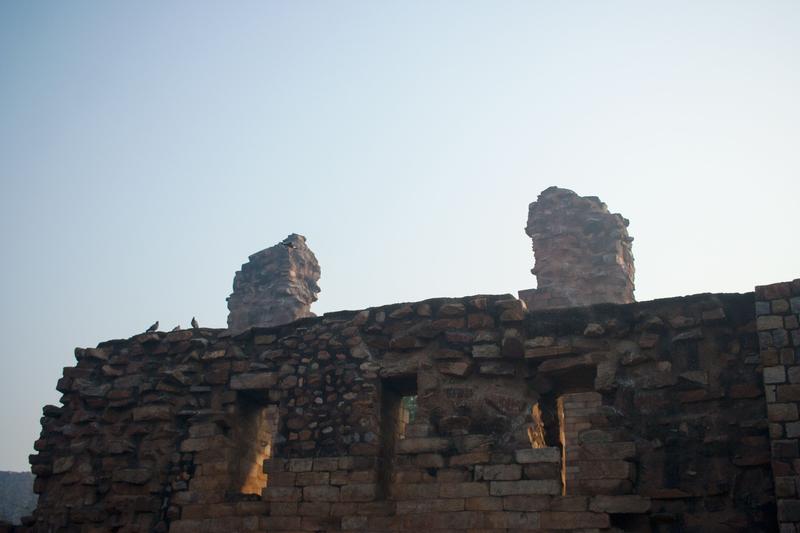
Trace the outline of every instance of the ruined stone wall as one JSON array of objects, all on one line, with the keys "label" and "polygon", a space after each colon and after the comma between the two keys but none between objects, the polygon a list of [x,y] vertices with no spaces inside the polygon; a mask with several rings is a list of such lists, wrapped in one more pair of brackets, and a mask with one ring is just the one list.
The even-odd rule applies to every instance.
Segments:
[{"label": "ruined stone wall", "polygon": [[235,275],[233,283],[233,292],[228,299],[228,326],[234,333],[255,326],[274,326],[291,322],[300,318],[315,316],[310,310],[311,304],[316,301],[320,289],[317,283],[320,278],[320,267],[314,254],[308,247],[304,236],[292,233],[282,242],[251,255],[249,259]]},{"label": "ruined stone wall", "polygon": [[800,279],[789,282],[756,287],[756,303],[757,325],[763,367],[763,378],[766,394],[770,434],[772,439],[771,453],[781,533],[794,533],[800,530],[800,453],[797,445],[800,434],[800,298]]},{"label": "ruined stone wall", "polygon": [[[752,294],[696,296],[625,305],[608,305],[530,313],[511,296],[484,296],[426,301],[309,318],[275,328],[255,328],[232,337],[227,331],[206,329],[146,334],[76,351],[77,365],[66,369],[58,385],[64,405],[46,407],[36,454],[30,457],[40,499],[32,531],[407,531],[425,529],[439,531],[623,530],[628,531],[773,531],[776,511],[765,400]],[[395,409],[403,397],[416,396],[416,415],[399,431]],[[263,460],[266,478],[252,467]]]},{"label": "ruined stone wall", "polygon": [[531,237],[536,264],[531,272],[537,277],[537,289],[519,291],[520,298],[525,301],[529,309],[560,308],[605,303],[630,303],[634,301],[634,268],[631,244],[633,240],[627,233],[628,221],[619,214],[611,214],[604,203],[592,196],[582,197],[570,190],[551,186],[542,192],[536,202],[530,203],[526,233]]}]

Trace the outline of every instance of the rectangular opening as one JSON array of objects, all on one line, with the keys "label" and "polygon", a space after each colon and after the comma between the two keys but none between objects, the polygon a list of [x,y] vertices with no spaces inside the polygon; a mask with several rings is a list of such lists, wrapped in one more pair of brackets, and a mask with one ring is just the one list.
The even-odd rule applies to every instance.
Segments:
[{"label": "rectangular opening", "polygon": [[234,430],[234,438],[236,443],[238,460],[238,468],[234,468],[232,492],[244,495],[261,495],[268,482],[267,476],[264,472],[264,462],[271,457],[273,441],[276,432],[278,419],[278,409],[274,406],[267,406],[245,401],[240,401],[240,415],[237,421],[237,426]]},{"label": "rectangular opening", "polygon": [[416,375],[385,378],[381,383],[381,450],[379,470],[379,487],[383,497],[387,496],[393,468],[396,443],[400,440],[406,438],[408,426],[415,421],[417,410],[417,382]]}]

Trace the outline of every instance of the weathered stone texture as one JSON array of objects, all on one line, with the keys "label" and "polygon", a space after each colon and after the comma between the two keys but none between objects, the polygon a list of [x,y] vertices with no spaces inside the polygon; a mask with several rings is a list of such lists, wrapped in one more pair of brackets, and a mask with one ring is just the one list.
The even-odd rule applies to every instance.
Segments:
[{"label": "weathered stone texture", "polygon": [[[537,277],[537,289],[519,291],[520,298],[525,301],[529,309],[542,309],[589,305],[599,303],[629,303],[634,301],[634,267],[631,246],[633,239],[627,232],[628,221],[619,214],[611,214],[605,205],[596,197],[581,197],[572,191],[551,186],[541,193],[537,201],[530,204],[526,233],[531,237],[535,256],[535,265],[531,272]],[[596,324],[588,324],[586,335],[601,334]]]},{"label": "weathered stone texture", "polygon": [[[69,524],[74,530],[107,531],[124,525],[124,531],[261,531],[358,530],[409,531],[424,528],[457,531],[608,529],[621,519],[626,531],[650,531],[666,517],[687,530],[722,518],[741,530],[768,531],[776,515],[791,517],[797,492],[792,481],[797,432],[784,405],[795,406],[792,370],[784,372],[786,382],[776,382],[771,417],[780,430],[770,437],[752,295],[703,295],[635,304],[518,313],[519,302],[505,295],[436,300],[331,314],[273,328],[255,328],[233,337],[227,330],[200,329],[186,332],[148,334],[102,344],[91,351],[76,349],[77,366],[63,370],[63,406],[45,408],[41,438],[31,459],[40,501],[31,530],[44,532]],[[417,394],[416,418],[399,434],[386,410],[392,390]],[[511,372],[478,372],[487,361],[507,365]],[[501,345],[510,337],[519,342],[521,351],[504,352]],[[779,353],[762,364],[781,366]],[[486,315],[469,327],[467,316]]]},{"label": "weathered stone texture", "polygon": [[795,532],[800,531],[800,457],[798,442],[800,435],[800,385],[800,328],[800,279],[788,282],[756,287],[756,324],[761,352],[763,384],[766,392],[767,416],[770,426],[772,468],[774,476],[777,500],[777,516],[781,532],[788,531]]},{"label": "weathered stone texture", "polygon": [[282,242],[250,256],[248,261],[234,277],[233,292],[228,299],[228,327],[235,333],[254,326],[271,326],[285,324],[304,317],[315,316],[310,310],[311,304],[317,300],[317,294],[320,290],[317,284],[320,277],[320,267],[314,254],[307,246],[305,237],[292,233]]}]

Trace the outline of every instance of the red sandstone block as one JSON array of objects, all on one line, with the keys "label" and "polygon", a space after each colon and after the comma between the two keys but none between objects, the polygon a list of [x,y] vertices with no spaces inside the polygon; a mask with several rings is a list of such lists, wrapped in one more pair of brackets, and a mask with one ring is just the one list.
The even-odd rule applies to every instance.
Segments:
[{"label": "red sandstone block", "polygon": [[610,524],[608,515],[603,513],[581,512],[559,512],[545,511],[540,514],[540,524],[543,529],[554,529],[558,530],[586,528],[608,528]]}]

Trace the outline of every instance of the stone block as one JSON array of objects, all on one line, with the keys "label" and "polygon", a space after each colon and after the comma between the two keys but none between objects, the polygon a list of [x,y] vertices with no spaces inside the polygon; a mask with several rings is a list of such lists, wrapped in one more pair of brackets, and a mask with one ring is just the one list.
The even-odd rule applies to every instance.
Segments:
[{"label": "stone block", "polygon": [[339,487],[325,485],[323,486],[307,486],[302,489],[303,497],[303,501],[310,502],[317,502],[321,501],[326,502],[335,502],[340,500],[340,491]]},{"label": "stone block", "polygon": [[503,509],[509,511],[514,511],[533,512],[546,510],[550,509],[551,501],[551,497],[542,495],[511,495],[502,498],[503,505]]},{"label": "stone block", "polygon": [[501,464],[499,465],[479,465],[475,467],[475,476],[477,480],[494,481],[508,481],[519,480],[521,477],[521,466],[518,464]]},{"label": "stone block", "polygon": [[465,499],[464,505],[464,509],[468,511],[496,511],[503,510],[503,498],[497,497],[471,497]]},{"label": "stone block", "polygon": [[437,452],[441,452],[447,450],[450,446],[450,440],[445,438],[431,437],[421,437],[417,438],[406,438],[398,441],[396,448],[397,453],[406,454],[413,454]]},{"label": "stone block", "polygon": [[396,514],[400,515],[409,514],[413,514],[431,512],[456,512],[465,510],[465,500],[461,499],[442,499],[432,498],[430,499],[402,500],[396,502]]},{"label": "stone block", "polygon": [[458,377],[466,377],[472,372],[473,364],[468,361],[453,361],[438,364],[437,368],[442,374],[455,376]]},{"label": "stone block", "polygon": [[330,483],[330,474],[327,472],[301,472],[296,474],[296,480],[295,482],[297,486],[322,485],[326,485]]},{"label": "stone block", "polygon": [[439,489],[439,498],[459,498],[484,497],[489,495],[488,483],[472,482],[463,482],[461,483],[438,483]]},{"label": "stone block", "polygon": [[494,481],[490,482],[490,495],[495,496],[526,495],[553,495],[561,493],[561,485],[560,481],[552,480],[522,480],[520,481]]},{"label": "stone block", "polygon": [[562,530],[569,530],[595,528],[604,529],[610,526],[609,516],[603,513],[585,512],[556,512],[549,511],[540,513],[540,524],[543,529]]},{"label": "stone block", "polygon": [[604,496],[600,495],[592,498],[589,505],[589,510],[596,512],[607,513],[624,513],[628,514],[637,513],[645,513],[649,511],[651,507],[650,499],[637,495],[618,495],[620,496],[608,495]]},{"label": "stone block", "polygon": [[526,479],[561,479],[561,465],[558,463],[532,463],[530,464],[525,464],[523,470],[525,480]]},{"label": "stone block", "polygon": [[767,405],[768,420],[772,422],[785,422],[798,420],[798,409],[796,404],[792,403],[775,403]]},{"label": "stone block", "polygon": [[783,317],[778,315],[763,315],[757,317],[756,322],[758,332],[759,331],[763,331],[783,328]]},{"label": "stone block", "polygon": [[578,478],[583,480],[598,479],[632,479],[634,472],[633,464],[625,461],[611,460],[605,461],[575,461],[570,464],[580,468]]},{"label": "stone block", "polygon": [[776,366],[772,366],[764,367],[763,372],[763,377],[764,383],[769,384],[784,383],[786,380],[786,368],[782,365],[778,365]]},{"label": "stone block", "polygon": [[554,346],[530,348],[528,347],[528,343],[526,343],[525,356],[526,359],[542,359],[562,356],[563,355],[568,355],[573,353],[573,348],[570,346]]},{"label": "stone block", "polygon": [[779,499],[777,505],[778,513],[778,520],[784,522],[800,522],[800,500],[794,499]]},{"label": "stone block", "polygon": [[636,447],[634,442],[614,442],[610,443],[596,442],[586,442],[577,448],[578,458],[584,460],[622,459],[630,459],[636,456]]},{"label": "stone block", "polygon": [[549,463],[561,463],[561,449],[556,447],[548,447],[546,448],[535,448],[515,450],[514,455],[516,462],[522,464],[550,462]]},{"label": "stone block", "polygon": [[267,486],[262,496],[265,501],[274,502],[296,502],[301,501],[302,493],[300,488],[290,487],[279,487]]},{"label": "stone block", "polygon": [[490,359],[502,357],[499,345],[491,344],[480,344],[478,345],[473,345],[472,350],[472,356],[475,358],[490,358]]},{"label": "stone block", "polygon": [[505,511],[501,512],[495,511],[493,512],[488,512],[484,514],[485,526],[490,529],[495,529],[516,531],[520,530],[525,531],[533,531],[538,530],[540,522],[538,513],[534,512],[525,512]]},{"label": "stone block", "polygon": [[393,484],[389,490],[393,499],[397,500],[438,499],[439,491],[437,484],[429,483],[416,483],[414,484]]},{"label": "stone block", "polygon": [[800,401],[800,383],[795,385],[778,385],[776,389],[776,398],[778,402],[796,402]]},{"label": "stone block", "polygon": [[339,457],[321,457],[313,459],[313,471],[333,471],[338,469]]},{"label": "stone block", "polygon": [[278,378],[277,374],[269,372],[262,372],[258,373],[245,373],[232,376],[230,382],[230,388],[234,390],[249,390],[268,389],[275,386]]},{"label": "stone block", "polygon": [[376,499],[378,491],[378,486],[374,483],[351,483],[341,487],[340,499],[344,502],[368,502]]},{"label": "stone block", "polygon": [[312,471],[314,459],[310,458],[298,458],[296,459],[290,459],[287,464],[287,470],[290,472],[300,473],[303,472],[308,472]]}]

